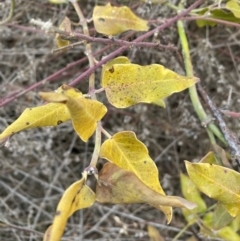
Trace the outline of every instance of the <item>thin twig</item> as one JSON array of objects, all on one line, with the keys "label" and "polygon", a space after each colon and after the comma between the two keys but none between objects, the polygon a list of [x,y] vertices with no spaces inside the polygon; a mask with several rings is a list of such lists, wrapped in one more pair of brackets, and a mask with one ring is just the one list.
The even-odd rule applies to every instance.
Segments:
[{"label": "thin twig", "polygon": [[[86,61],[87,58],[83,58],[85,59],[79,60],[68,65],[64,68],[58,71],[39,82],[35,84],[28,87],[22,91],[18,92],[11,96],[7,96],[1,99],[0,100],[0,107],[1,107],[9,103],[30,91],[37,88],[38,87],[45,84],[46,82],[57,81],[60,75],[65,73],[65,71],[69,69],[71,65],[75,66],[76,65]],[[142,42],[145,39],[151,36],[156,32],[157,32],[161,31],[170,26],[178,20],[185,16],[193,9],[200,5],[204,0],[198,0],[192,5],[187,9],[183,11],[175,17],[168,20],[165,23],[158,27],[144,34],[132,42],[133,44],[138,42]],[[88,76],[92,73],[98,68],[110,60],[123,52],[129,48],[129,46],[122,46],[122,47],[116,50],[100,61],[94,66],[90,68],[75,79],[69,83],[69,85],[74,86],[76,85],[82,80]],[[38,32],[41,30],[38,30],[31,28],[11,24],[12,27],[16,27],[29,31],[34,31]],[[93,55],[95,56],[100,53],[104,52],[103,49]],[[106,46],[106,48],[110,48],[110,46]]]},{"label": "thin twig", "polygon": [[200,83],[197,84],[198,88],[199,92],[200,92],[202,97],[208,106],[214,116],[218,122],[220,128],[229,146],[232,157],[233,160],[237,162],[240,167],[240,147],[239,143],[240,143],[238,138],[234,133],[230,131],[225,122],[220,111],[217,108],[214,103],[210,98],[206,92],[203,88]]},{"label": "thin twig", "polygon": [[1,21],[0,20],[0,25],[3,25],[9,22],[11,19],[13,15],[15,7],[15,0],[11,0],[9,13],[6,19],[5,19]]},{"label": "thin twig", "polygon": [[[67,70],[68,71],[72,68],[76,66],[81,66],[81,64],[87,61],[87,57],[85,57],[81,59],[66,65],[67,66],[61,69],[44,79],[28,87],[21,91],[15,92],[11,94],[0,99],[0,107],[1,107],[11,102],[21,96],[29,92],[30,91],[35,89],[49,82],[58,81],[62,76],[65,77],[66,77]],[[94,56],[96,56],[106,51],[111,46],[106,46],[106,47],[95,53]]]},{"label": "thin twig", "polygon": [[139,47],[150,48],[160,48],[169,50],[173,51],[177,51],[177,48],[170,44],[168,45],[164,45],[159,42],[153,42],[155,43],[149,42],[138,42],[128,41],[120,39],[112,38],[106,38],[94,37],[88,36],[84,34],[76,32],[71,33],[69,32],[65,32],[62,30],[57,29],[59,28],[51,28],[55,31],[54,32],[61,34],[61,38],[65,39],[66,40],[73,40],[75,39],[80,40],[84,40],[88,43],[98,43],[116,45],[121,46],[125,46],[129,48]]},{"label": "thin twig", "polygon": [[[200,5],[204,0],[198,0],[188,8],[179,14],[172,18],[168,20],[163,24],[156,28],[142,35],[133,41],[133,43],[138,42],[140,42],[149,37],[153,35],[157,32],[161,31],[170,26],[177,21],[188,14],[190,11]],[[94,67],[90,68],[82,74],[76,78],[76,79],[69,83],[70,86],[74,86],[77,84],[83,79],[88,76],[98,68],[109,61],[110,60],[119,55],[123,52],[128,49],[128,46],[122,46],[122,47],[114,51],[96,64]]]}]

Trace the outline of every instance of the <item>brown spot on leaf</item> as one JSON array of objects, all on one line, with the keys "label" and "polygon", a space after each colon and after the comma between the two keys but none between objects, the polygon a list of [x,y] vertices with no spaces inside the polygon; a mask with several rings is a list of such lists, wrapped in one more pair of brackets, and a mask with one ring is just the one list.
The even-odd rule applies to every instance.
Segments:
[{"label": "brown spot on leaf", "polygon": [[57,125],[59,125],[64,122],[60,120],[58,120],[57,123]]},{"label": "brown spot on leaf", "polygon": [[225,175],[227,172],[227,170],[225,168],[224,171]]},{"label": "brown spot on leaf", "polygon": [[112,66],[109,70],[110,73],[114,73],[114,67]]},{"label": "brown spot on leaf", "polygon": [[103,22],[105,22],[105,19],[103,18],[98,18],[98,21]]},{"label": "brown spot on leaf", "polygon": [[55,216],[59,216],[61,213],[62,212],[58,210],[57,212],[56,210]]},{"label": "brown spot on leaf", "polygon": [[146,160],[142,162],[145,164],[148,162]]},{"label": "brown spot on leaf", "polygon": [[31,123],[27,122],[26,121],[26,125],[29,125]]}]

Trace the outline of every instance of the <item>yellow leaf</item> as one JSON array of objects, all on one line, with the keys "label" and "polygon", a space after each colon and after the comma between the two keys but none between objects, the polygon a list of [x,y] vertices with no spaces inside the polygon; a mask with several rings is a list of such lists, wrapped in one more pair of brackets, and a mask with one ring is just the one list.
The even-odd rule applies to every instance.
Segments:
[{"label": "yellow leaf", "polygon": [[[145,184],[152,189],[160,194],[165,195],[165,194],[159,182],[158,170],[154,162],[150,157],[147,149],[145,145],[137,139],[134,132],[126,131],[124,132],[120,132],[116,134],[110,139],[106,140],[102,145],[100,151],[100,156],[115,164],[121,168],[132,172]],[[169,223],[172,217],[172,207],[160,207],[163,212],[164,212],[167,217]]]},{"label": "yellow leaf", "polygon": [[150,239],[150,241],[165,241],[165,240],[160,234],[158,230],[154,227],[150,225],[147,226],[148,235]]},{"label": "yellow leaf", "polygon": [[100,121],[107,111],[107,109],[102,103],[95,100],[87,99],[83,97],[82,98],[78,98],[76,99],[69,96],[67,96],[63,94],[51,92],[45,93],[47,92],[41,92],[40,95],[44,100],[52,102],[59,102],[65,104],[70,114],[73,126],[75,130],[78,134],[81,139],[86,142],[89,139],[96,129],[97,125],[97,122]]},{"label": "yellow leaf", "polygon": [[48,0],[49,2],[55,4],[59,4],[68,3],[68,0]]},{"label": "yellow leaf", "polygon": [[103,34],[108,35],[115,35],[119,34],[128,30],[143,31],[147,31],[149,27],[147,21],[144,20],[136,16],[129,8],[125,6],[121,7],[113,7],[109,2],[107,5],[103,6],[95,6],[94,10],[93,11],[93,20],[96,31]]},{"label": "yellow leaf", "polygon": [[105,89],[108,100],[111,104],[118,108],[125,108],[138,103],[142,102],[149,103],[156,102],[176,92],[179,92],[195,84],[199,80],[194,77],[190,77],[182,76],[164,67],[164,66],[155,64],[147,66],[142,66],[134,64],[115,64],[110,68],[105,70],[103,74],[102,85]]},{"label": "yellow leaf", "polygon": [[122,204],[137,203],[146,203],[155,207],[159,207],[159,205],[165,206],[180,207],[191,209],[195,208],[197,206],[195,204],[184,199],[180,197],[174,196],[167,196],[159,193],[150,188],[139,179],[133,172],[125,170],[120,168],[116,165],[108,162],[104,166],[101,171],[99,175],[98,182],[96,190],[96,200],[102,203],[118,203]]},{"label": "yellow leaf", "polygon": [[166,2],[168,0],[141,0],[141,2],[144,2],[150,4],[158,4]]},{"label": "yellow leaf", "polygon": [[86,184],[85,186],[85,178],[82,178],[82,179],[72,184],[64,193],[57,207],[57,210],[51,227],[47,229],[46,233],[44,236],[44,241],[59,241],[61,238],[65,228],[67,221],[67,220],[75,211],[92,206],[96,199],[95,194]]},{"label": "yellow leaf", "polygon": [[240,174],[237,172],[231,169],[216,165],[207,163],[197,163],[195,164],[185,161],[185,164],[190,178],[200,190],[208,196],[219,201],[222,205],[223,204],[231,216],[235,217],[240,214]]},{"label": "yellow leaf", "polygon": [[152,104],[154,104],[164,108],[166,107],[165,103],[163,99],[158,99],[160,100],[153,101]]},{"label": "yellow leaf", "polygon": [[[28,108],[22,113],[20,117],[3,131],[0,135],[0,142],[5,139],[20,131],[29,129],[34,128],[48,126],[55,126],[65,122],[70,119],[70,115],[68,110],[66,106],[60,103],[49,103],[38,107]],[[65,95],[73,98],[77,98],[82,97],[82,93],[75,89],[66,85],[64,85],[56,90],[56,93],[65,93]]]},{"label": "yellow leaf", "polygon": [[231,0],[232,1],[228,1],[226,4],[226,8],[232,12],[236,18],[240,18],[240,6],[237,1]]},{"label": "yellow leaf", "polygon": [[213,164],[217,164],[217,159],[215,157],[214,153],[210,151],[211,152],[207,153],[207,155],[203,157],[200,161],[200,163],[206,163]]},{"label": "yellow leaf", "polygon": [[[62,22],[59,27],[59,29],[67,32],[72,32],[71,26],[71,22],[69,18],[65,16],[64,20]],[[55,39],[56,37],[56,43],[59,48],[66,46],[70,44],[70,41],[63,39],[62,39],[60,34],[58,33],[57,32]]]},{"label": "yellow leaf", "polygon": [[233,221],[230,225],[230,226],[235,232],[239,231],[240,227],[240,215],[238,215]]},{"label": "yellow leaf", "polygon": [[105,64],[103,65],[102,70],[101,76],[101,80],[103,79],[103,75],[106,70],[111,69],[114,64],[130,64],[130,60],[126,57],[124,56],[120,56],[118,57],[117,57],[111,60]]}]

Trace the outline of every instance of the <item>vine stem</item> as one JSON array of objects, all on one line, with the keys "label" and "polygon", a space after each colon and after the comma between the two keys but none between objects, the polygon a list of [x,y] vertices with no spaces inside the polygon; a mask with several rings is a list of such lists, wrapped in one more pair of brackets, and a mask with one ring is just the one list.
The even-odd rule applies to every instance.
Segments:
[{"label": "vine stem", "polygon": [[[177,23],[179,38],[180,36],[180,42],[181,42],[184,61],[186,73],[187,76],[193,77],[193,70],[189,49],[188,42],[186,34],[183,23],[180,19]],[[189,88],[189,90],[190,99],[191,99],[194,109],[202,123],[207,122],[205,121],[209,118],[208,117],[199,99],[198,94],[196,89],[196,85],[195,85]],[[209,124],[208,124],[206,129],[210,140],[212,144],[216,143],[215,139],[214,134],[225,144],[227,144],[222,134],[215,124],[211,123]]]},{"label": "vine stem", "polygon": [[[145,39],[153,35],[157,32],[161,31],[166,28],[170,26],[174,23],[178,21],[180,19],[185,16],[192,10],[201,4],[205,0],[197,0],[189,7],[185,10],[184,10],[179,14],[172,18],[166,21],[166,22],[152,30],[142,35],[133,41],[134,43],[137,42],[143,41]],[[71,82],[69,84],[70,86],[74,86],[80,81],[84,78],[89,75],[98,68],[120,54],[128,49],[128,46],[123,46],[118,49],[114,51],[96,64],[93,68],[90,68]]]},{"label": "vine stem", "polygon": [[[64,73],[70,68],[85,61],[86,58],[82,58],[84,59],[69,64],[64,68],[49,76],[41,81],[36,83],[36,84],[30,86],[23,90],[0,99],[0,107],[1,107],[9,103],[30,91],[37,88],[38,87],[45,84],[45,83],[58,80],[59,76]],[[161,31],[168,27],[174,23],[181,18],[182,18],[188,14],[188,13],[201,4],[204,0],[197,0],[195,3],[185,10],[176,16],[172,18],[167,20],[165,23],[150,31],[144,34],[132,42],[134,43],[138,43],[147,38],[151,36],[156,32]],[[98,68],[110,60],[129,48],[128,44],[127,46],[123,46],[118,49],[114,51],[103,59],[101,60],[92,67],[91,67],[86,71],[85,71],[75,79],[69,83],[70,86],[74,86],[77,84],[92,73]],[[25,31],[29,31],[40,32],[40,30],[35,30],[37,29],[30,28],[23,26],[18,25],[14,24],[16,25],[8,25],[11,26],[16,27]],[[107,46],[96,53],[93,55],[96,55],[103,52],[108,48],[111,46]],[[74,2],[73,0],[71,1]]]}]

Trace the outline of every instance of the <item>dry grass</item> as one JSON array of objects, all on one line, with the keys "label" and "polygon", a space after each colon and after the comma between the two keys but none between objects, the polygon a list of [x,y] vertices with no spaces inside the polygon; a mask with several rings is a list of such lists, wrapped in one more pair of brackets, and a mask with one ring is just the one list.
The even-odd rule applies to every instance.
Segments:
[{"label": "dry grass", "polygon": [[[81,142],[72,129],[70,122],[55,128],[36,129],[19,133],[13,137],[9,148],[1,147],[0,152],[0,233],[1,241],[28,241],[42,240],[43,233],[52,221],[56,206],[64,190],[72,183],[81,177],[81,171],[88,165],[93,149],[93,138],[87,144]],[[179,180],[180,171],[186,172],[182,161],[186,159],[190,161],[197,160],[204,156],[210,148],[210,143],[205,131],[193,110],[187,91],[169,97],[166,109],[143,104],[126,109],[116,109],[108,104],[103,94],[99,97],[107,106],[110,110],[102,123],[111,134],[121,130],[133,130],[149,149],[151,157],[155,160],[160,172],[163,187],[166,193],[173,195],[181,195]],[[84,46],[79,46],[64,53],[50,53],[54,46],[54,36],[50,34],[42,34],[40,30],[32,31],[31,18],[46,20],[51,19],[54,25],[58,26],[66,13],[73,20],[78,21],[71,5],[51,5],[47,1],[23,0],[16,0],[16,7],[13,18],[9,24],[0,27],[0,94],[1,98],[23,89],[40,81],[72,62],[77,61],[85,57]],[[240,55],[239,40],[240,30],[222,25],[212,28],[198,28],[194,22],[186,22],[187,29],[194,69],[196,76],[200,77],[203,85],[219,108],[223,108],[226,104],[229,88],[233,90],[231,109],[235,111],[240,111],[239,103],[240,99]],[[145,227],[148,222],[158,228],[166,240],[171,240],[186,224],[179,209],[175,209],[172,223],[167,227],[164,215],[158,211],[146,205],[104,205],[96,204],[89,209],[77,212],[68,222],[64,240],[149,240]],[[17,118],[26,107],[40,105],[42,102],[37,94],[39,90],[54,90],[63,83],[68,83],[88,68],[88,60],[83,60],[81,64],[70,69],[50,83],[46,83],[12,102],[0,108],[0,132]],[[154,63],[159,63],[180,73],[184,73],[178,61],[175,52],[141,48],[143,49],[130,49],[124,53],[133,62],[144,65]],[[145,4],[137,4],[133,1],[125,1],[131,6],[135,6],[135,10],[141,16],[147,19],[167,18],[173,16],[174,12],[165,6],[158,5],[151,8]],[[179,50],[179,42],[175,25],[161,33],[160,38],[162,42],[174,44]],[[90,18],[95,1],[85,1],[79,2],[86,18]],[[227,119],[228,125],[236,134],[240,135],[238,120]],[[0,6],[1,10],[0,19],[5,17],[9,8],[9,1],[1,1]],[[185,240],[193,232],[198,233],[197,227],[193,227],[182,236],[180,240]],[[86,78],[76,87],[86,92],[88,84]],[[96,56],[98,60],[112,51],[116,47],[112,47]],[[102,49],[103,45],[92,43],[94,54]],[[97,70],[97,81],[100,76],[100,70]],[[95,181],[90,179],[90,186]],[[100,161],[99,169],[104,162]],[[96,1],[102,3],[106,1]]]}]

